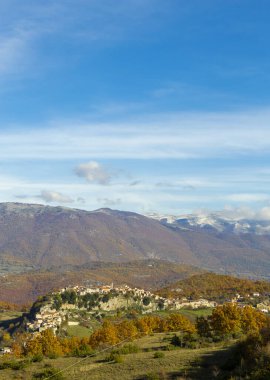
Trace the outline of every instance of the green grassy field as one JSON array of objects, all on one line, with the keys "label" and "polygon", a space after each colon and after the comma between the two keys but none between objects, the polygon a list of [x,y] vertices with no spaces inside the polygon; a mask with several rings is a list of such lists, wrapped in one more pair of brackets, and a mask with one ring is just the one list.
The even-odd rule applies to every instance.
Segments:
[{"label": "green grassy field", "polygon": [[90,329],[83,326],[77,325],[79,326],[68,326],[67,325],[66,330],[69,336],[75,336],[81,338],[85,337],[89,337],[92,333],[94,331]]},{"label": "green grassy field", "polygon": [[203,316],[206,317],[210,315],[211,315],[213,308],[192,309],[184,309],[184,308],[177,311],[181,314],[185,316],[193,321],[195,321],[197,317]]},{"label": "green grassy field", "polygon": [[165,317],[169,315],[169,314],[178,313],[183,315],[190,319],[193,323],[195,321],[197,317],[203,316],[205,317],[209,315],[211,315],[213,309],[211,308],[194,309],[182,308],[184,309],[174,310],[168,310],[160,311],[152,313],[154,315],[163,316]]},{"label": "green grassy field", "polygon": [[[0,380],[12,379],[31,380],[36,378],[45,379],[46,377],[37,377],[39,373],[47,371],[52,367],[62,372],[63,378],[73,380],[104,380],[108,379],[112,380],[166,379],[188,379],[207,380],[216,379],[216,365],[227,359],[227,350],[220,345],[215,347],[195,349],[182,349],[168,350],[168,347],[172,333],[160,333],[138,339],[134,342],[139,348],[139,352],[121,356],[123,362],[119,363],[108,362],[104,361],[109,352],[100,354],[94,357],[88,358],[68,358],[46,359],[39,363],[32,363],[24,369],[18,370],[5,369],[0,371]],[[162,352],[164,356],[160,358],[153,357],[157,351]],[[57,379],[56,375],[50,379]],[[1,358],[0,364],[5,359]]]}]

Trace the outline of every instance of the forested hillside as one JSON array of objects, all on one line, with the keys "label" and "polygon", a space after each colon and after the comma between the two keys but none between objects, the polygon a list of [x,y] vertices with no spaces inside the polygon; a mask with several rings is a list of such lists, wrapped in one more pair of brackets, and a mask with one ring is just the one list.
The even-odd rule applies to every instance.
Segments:
[{"label": "forested hillside", "polygon": [[225,299],[234,297],[237,293],[243,296],[252,295],[254,293],[270,293],[270,283],[266,281],[254,281],[226,275],[220,275],[213,273],[203,273],[201,274],[196,274],[186,279],[178,281],[158,291],[158,293],[166,297],[188,297],[197,298],[201,297],[207,299],[224,301]]}]

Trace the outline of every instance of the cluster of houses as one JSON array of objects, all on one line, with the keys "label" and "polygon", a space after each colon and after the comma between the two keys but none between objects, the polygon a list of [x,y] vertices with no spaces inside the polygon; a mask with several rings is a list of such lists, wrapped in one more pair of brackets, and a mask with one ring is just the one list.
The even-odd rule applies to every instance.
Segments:
[{"label": "cluster of houses", "polygon": [[[92,312],[100,311],[105,312],[115,311],[122,308],[133,307],[139,304],[142,308],[142,313],[150,313],[159,309],[174,310],[179,310],[183,308],[197,309],[202,308],[212,308],[217,306],[216,302],[205,299],[189,300],[187,298],[167,299],[153,294],[149,291],[138,288],[132,288],[126,285],[114,287],[113,283],[112,285],[94,286],[70,286],[62,289],[58,292],[53,294],[61,294],[68,291],[72,291],[76,293],[77,297],[81,297],[90,294],[104,295],[109,293],[114,294],[105,301],[102,301],[96,306],[92,308]],[[27,322],[27,330],[30,332],[41,332],[49,328],[56,332],[59,327],[65,322],[69,325],[78,325],[80,321],[70,317],[72,309],[87,310],[83,307],[78,308],[78,305],[74,304],[64,303],[58,311],[53,307],[53,301],[41,307],[34,320]],[[257,304],[258,309],[265,313],[270,313],[270,302],[262,302]],[[236,294],[229,302],[237,302],[240,306],[244,298],[240,294]],[[253,298],[260,297],[260,293],[254,293],[249,297]],[[143,303],[144,298],[148,298],[148,303]]]},{"label": "cluster of houses", "polygon": [[[265,294],[263,295],[258,292],[253,292],[255,293],[245,295],[244,297],[239,294],[236,294],[232,299],[228,300],[229,302],[236,303],[240,306],[244,306],[248,304],[255,305],[257,309],[264,313],[270,313],[270,305],[269,294]],[[265,299],[261,302],[260,299]],[[257,297],[258,301],[256,303],[256,299]]]},{"label": "cluster of houses", "polygon": [[[161,309],[178,310],[182,308],[190,308],[195,309],[199,308],[216,307],[216,303],[205,299],[201,299],[194,301],[190,301],[185,298],[179,299],[169,299],[161,297],[143,289],[136,288],[132,288],[126,285],[115,287],[111,284],[102,286],[91,287],[79,286],[70,286],[62,289],[58,292],[52,294],[51,302],[41,306],[34,320],[27,322],[26,327],[28,332],[41,332],[49,328],[55,332],[65,321],[67,325],[78,325],[80,321],[71,317],[73,309],[86,310],[83,306],[79,308],[77,304],[72,304],[66,303],[62,304],[59,310],[56,310],[53,305],[53,297],[54,295],[72,291],[76,293],[77,297],[81,297],[87,294],[94,294],[103,295],[111,293],[112,297],[109,297],[104,301],[99,302],[98,306],[92,307],[91,312],[106,312],[115,311],[122,308],[135,307],[140,305],[143,313],[149,313]],[[147,298],[148,302],[142,302]]]},{"label": "cluster of houses", "polygon": [[34,321],[28,322],[26,323],[26,327],[29,332],[41,332],[47,329],[52,329],[55,333],[57,329],[63,322],[65,320],[66,314],[64,311],[60,310],[58,311],[51,306],[53,305],[49,303],[41,307],[39,311],[35,316],[35,317]]},{"label": "cluster of houses", "polygon": [[[147,291],[143,289],[136,288],[132,288],[127,285],[123,285],[121,286],[115,287],[113,283],[112,284],[93,287],[77,286],[72,286],[66,287],[60,290],[60,293],[63,293],[67,291],[75,291],[75,292],[78,296],[82,296],[88,294],[95,294],[93,293],[102,294],[107,294],[113,291],[118,294],[122,294],[123,295],[128,294],[132,294],[131,293],[138,296],[145,297],[145,296],[156,297],[149,291]],[[161,297],[156,296],[159,298]]]},{"label": "cluster of houses", "polygon": [[[69,291],[74,291],[77,296],[83,296],[87,294],[97,294],[102,295],[107,294],[113,290],[119,296],[102,303],[100,307],[93,307],[93,311],[101,310],[106,311],[110,311],[119,307],[123,307],[128,306],[128,298],[121,302],[121,297],[132,293],[133,296],[139,296],[140,298],[147,297],[152,297],[157,299],[161,298],[153,295],[149,292],[142,289],[132,288],[126,285],[119,287],[115,287],[111,284],[97,287],[71,286],[64,288],[59,291],[60,294]],[[45,305],[41,306],[38,312],[35,316],[35,319],[26,323],[26,329],[30,332],[41,332],[49,328],[56,332],[65,320],[69,326],[78,325],[80,322],[73,320],[68,320],[68,310],[77,309],[78,305],[72,304],[64,303],[58,311],[53,306],[53,300]]]},{"label": "cluster of houses", "polygon": [[[37,334],[47,329],[52,329],[55,333],[64,323],[69,326],[80,325],[80,321],[78,310],[86,310],[86,308],[77,304],[63,303],[57,311],[54,304],[54,296],[68,292],[75,292],[78,299],[88,294],[95,294],[100,295],[98,305],[91,308],[90,313],[101,312],[106,312],[116,311],[120,309],[131,307],[140,306],[142,313],[150,313],[154,311],[162,309],[169,310],[179,310],[183,308],[197,309],[202,308],[212,308],[217,306],[216,302],[201,298],[197,300],[189,300],[185,298],[168,299],[154,294],[147,290],[136,288],[132,288],[126,285],[115,287],[112,283],[111,285],[95,286],[70,286],[62,289],[58,292],[52,294],[51,299],[41,306],[34,316],[34,318],[26,323],[26,330],[34,334]],[[247,304],[247,298],[253,301],[253,305],[256,305],[256,308],[265,313],[270,313],[270,299],[263,300],[262,295],[256,292],[244,297],[237,293],[229,302],[238,303],[239,307]],[[2,347],[0,350],[0,355],[11,353],[10,347]],[[258,303],[254,302],[257,297]],[[106,294],[110,296],[104,298]],[[143,302],[146,298],[148,302]]]}]

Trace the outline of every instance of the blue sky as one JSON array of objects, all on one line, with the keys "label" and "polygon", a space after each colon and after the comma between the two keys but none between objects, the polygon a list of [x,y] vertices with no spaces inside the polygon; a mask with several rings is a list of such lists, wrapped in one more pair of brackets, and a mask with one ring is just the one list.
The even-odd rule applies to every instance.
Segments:
[{"label": "blue sky", "polygon": [[9,0],[0,3],[0,201],[30,202],[90,209],[105,207],[148,213],[154,212],[176,214],[188,213],[200,210],[231,210],[244,215],[261,212],[270,217],[270,96],[269,1],[256,2],[248,0],[65,0],[61,1]]}]

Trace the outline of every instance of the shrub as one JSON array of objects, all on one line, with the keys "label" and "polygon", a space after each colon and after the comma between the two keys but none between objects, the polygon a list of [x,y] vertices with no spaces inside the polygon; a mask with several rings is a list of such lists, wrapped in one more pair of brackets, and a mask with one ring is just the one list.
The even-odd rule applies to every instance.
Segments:
[{"label": "shrub", "polygon": [[59,370],[58,370],[54,368],[47,368],[42,371],[43,372],[34,373],[33,378],[34,379],[40,379],[38,380],[46,379],[50,377],[53,377],[54,380],[64,380],[64,377],[62,373],[59,373]]},{"label": "shrub", "polygon": [[172,351],[177,349],[178,347],[174,345],[170,344],[166,346],[165,349],[167,351]]},{"label": "shrub", "polygon": [[148,306],[150,304],[151,300],[151,298],[147,296],[143,298],[143,302],[142,300],[144,306]]},{"label": "shrub", "polygon": [[183,347],[183,339],[176,335],[174,335],[171,340],[171,345],[181,347]]},{"label": "shrub", "polygon": [[109,294],[105,294],[102,298],[101,300],[103,303],[107,303],[110,299],[110,298]]},{"label": "shrub", "polygon": [[147,374],[146,373],[145,380],[160,380],[160,377],[158,373],[152,372]]},{"label": "shrub", "polygon": [[8,369],[19,370],[26,368],[29,364],[29,362],[27,361],[17,361],[13,360],[11,361],[7,361],[0,364],[0,370]]},{"label": "shrub", "polygon": [[137,345],[133,344],[126,344],[117,350],[116,351],[117,353],[125,355],[133,353],[138,353],[139,351],[139,347]]},{"label": "shrub", "polygon": [[122,363],[124,360],[124,359],[119,353],[111,352],[110,355],[108,355],[105,359],[105,361],[110,362],[118,363]]},{"label": "shrub", "polygon": [[158,351],[154,353],[154,358],[163,358],[165,355],[163,352],[159,351]]},{"label": "shrub", "polygon": [[49,359],[56,359],[61,355],[59,355],[55,352],[51,352],[47,355]]},{"label": "shrub", "polygon": [[82,345],[78,347],[77,347],[72,351],[72,355],[79,357],[85,357],[94,354],[95,352],[90,346],[86,345]]},{"label": "shrub", "polygon": [[33,355],[33,356],[31,360],[33,362],[41,362],[43,359],[43,355],[41,354],[37,354]]}]

